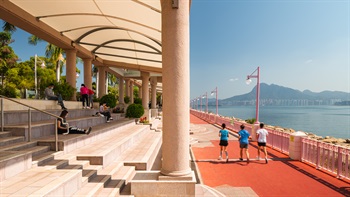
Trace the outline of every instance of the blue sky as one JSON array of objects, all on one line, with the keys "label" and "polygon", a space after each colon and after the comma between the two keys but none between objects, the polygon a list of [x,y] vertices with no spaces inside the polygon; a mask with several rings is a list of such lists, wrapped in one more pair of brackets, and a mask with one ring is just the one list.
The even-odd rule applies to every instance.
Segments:
[{"label": "blue sky", "polygon": [[275,84],[300,90],[308,89],[315,92],[326,90],[334,90],[350,92],[350,46],[349,42],[350,8],[350,1],[256,1],[243,1],[227,0],[209,1],[193,0],[191,10],[191,98],[197,97],[218,87],[218,95],[221,99],[250,92],[256,83],[255,78],[249,86],[245,83],[246,76],[250,74],[260,65],[261,82],[269,84]]},{"label": "blue sky", "polygon": [[[331,90],[350,92],[350,0],[335,1],[296,1],[290,0],[286,1],[214,0],[192,0],[190,19],[190,56],[191,98],[197,97],[213,90],[218,86],[219,98],[222,99],[250,92],[256,83],[256,79],[248,86],[245,82],[246,76],[250,74],[260,65],[261,83],[274,84],[297,89],[302,91],[306,89],[316,92]],[[13,36],[15,42],[11,45],[20,58],[24,61],[35,55],[44,56],[46,43],[41,43],[37,46],[27,45],[27,39],[30,35],[18,29]],[[77,83],[79,87],[83,80],[80,76]],[[78,68],[82,71],[81,76],[83,76],[83,68],[79,63]]]},{"label": "blue sky", "polygon": [[[28,44],[28,38],[32,35],[18,28],[17,29],[12,35],[12,39],[16,40],[10,45],[21,60],[22,61],[26,61],[30,59],[30,57],[34,57],[36,53],[39,57],[41,57],[39,56],[45,57],[45,50],[47,43],[48,42],[42,41],[40,42],[35,46]],[[77,79],[77,88],[80,88],[80,86],[83,82],[83,77],[82,77],[84,72],[83,69],[83,65],[80,63],[78,63],[77,66],[80,71],[82,72],[78,75],[80,75]],[[65,75],[65,68],[64,66],[62,75]]]}]

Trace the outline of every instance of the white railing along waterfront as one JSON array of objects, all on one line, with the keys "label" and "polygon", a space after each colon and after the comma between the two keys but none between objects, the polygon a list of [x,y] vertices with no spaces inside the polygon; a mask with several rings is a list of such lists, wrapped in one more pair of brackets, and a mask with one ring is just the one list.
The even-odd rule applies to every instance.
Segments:
[{"label": "white railing along waterfront", "polygon": [[350,179],[350,149],[336,145],[323,142],[312,139],[304,138],[302,140],[302,161],[314,165],[318,169],[324,170],[334,174],[339,178],[343,178]]},{"label": "white railing along waterfront", "polygon": [[[229,118],[215,115],[216,114],[209,114],[201,111],[193,110],[193,108],[190,112],[194,115],[210,123],[220,125],[225,122],[227,128],[237,133],[240,129],[240,125],[243,124],[245,125],[245,129],[250,133],[252,133],[254,125],[243,122],[235,121]],[[280,151],[283,153],[288,154],[289,152],[289,142],[290,134],[281,131],[273,130],[267,128],[267,129],[269,133],[269,137],[267,139],[267,145],[272,147],[272,148]]]},{"label": "white railing along waterfront", "polygon": [[[343,178],[350,179],[350,148],[348,148],[319,141],[305,137],[303,137],[301,143],[301,161],[315,166],[318,169],[324,170],[329,172],[335,175],[339,178]],[[232,122],[232,119],[225,117],[217,116],[214,114],[209,114],[195,110],[191,110],[190,113],[210,123],[220,125],[225,122],[227,128],[235,132],[238,132],[242,123],[244,124],[247,131],[251,133],[253,129],[254,125],[243,122],[238,121]],[[278,150],[283,153],[289,155],[289,150],[290,134],[282,131],[274,130],[267,128],[269,135],[267,139],[267,145],[274,149]]]}]

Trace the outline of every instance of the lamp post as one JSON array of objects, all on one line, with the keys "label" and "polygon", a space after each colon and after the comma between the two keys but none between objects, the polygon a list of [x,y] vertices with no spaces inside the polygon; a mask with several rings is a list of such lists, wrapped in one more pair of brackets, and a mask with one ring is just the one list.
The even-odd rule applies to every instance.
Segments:
[{"label": "lamp post", "polygon": [[211,94],[212,96],[215,92],[216,96],[216,115],[218,115],[218,91],[217,86],[212,92],[211,90]]},{"label": "lamp post", "polygon": [[205,95],[206,98],[206,113],[208,113],[208,99],[207,92],[202,96],[203,99]]},{"label": "lamp post", "polygon": [[198,97],[200,98],[200,110],[202,113],[202,96]]},{"label": "lamp post", "polygon": [[[260,91],[260,67],[258,66],[256,70],[251,74],[247,76],[246,84],[248,85],[252,82],[251,78],[257,78],[257,82],[256,95],[256,120],[255,124],[259,124],[259,107]],[[256,73],[256,75],[254,75],[252,74]]]},{"label": "lamp post", "polygon": [[37,94],[37,59],[41,61],[42,62],[41,67],[44,68],[45,66],[44,60],[43,62],[39,57],[38,59],[37,54],[35,54],[35,58],[34,67],[35,77],[34,75],[35,79],[35,97],[36,99],[38,95]]},{"label": "lamp post", "polygon": [[199,105],[198,107],[199,103],[199,97],[196,98],[197,104],[197,110],[199,110]]}]

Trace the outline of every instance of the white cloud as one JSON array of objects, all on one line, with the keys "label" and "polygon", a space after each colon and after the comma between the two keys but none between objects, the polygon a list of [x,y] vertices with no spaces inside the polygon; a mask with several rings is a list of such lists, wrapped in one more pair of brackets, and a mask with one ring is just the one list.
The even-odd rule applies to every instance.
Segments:
[{"label": "white cloud", "polygon": [[312,61],[314,60],[310,59],[304,62],[307,64],[314,62]]},{"label": "white cloud", "polygon": [[233,82],[238,80],[238,78],[233,78],[235,79],[232,78],[228,80],[231,82]]}]

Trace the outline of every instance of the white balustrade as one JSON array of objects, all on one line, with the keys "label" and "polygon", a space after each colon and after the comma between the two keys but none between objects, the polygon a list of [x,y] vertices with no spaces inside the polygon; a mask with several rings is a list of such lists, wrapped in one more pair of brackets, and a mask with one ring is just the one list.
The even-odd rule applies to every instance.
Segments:
[{"label": "white balustrade", "polygon": [[[317,169],[321,169],[329,172],[335,174],[339,178],[343,178],[350,179],[350,148],[340,146],[319,141],[305,137],[303,137],[301,141],[301,161],[315,166]],[[269,133],[267,140],[267,145],[271,147],[272,149],[276,149],[285,154],[289,154],[290,133],[269,129],[267,129]],[[240,128],[241,123],[237,121],[232,124],[230,118],[221,117],[214,114],[208,114],[204,112],[200,112],[192,109],[190,113],[200,118],[213,124],[222,125],[220,124],[225,123],[228,129],[238,132]],[[244,124],[247,131],[251,133],[253,125],[249,124]]]}]

